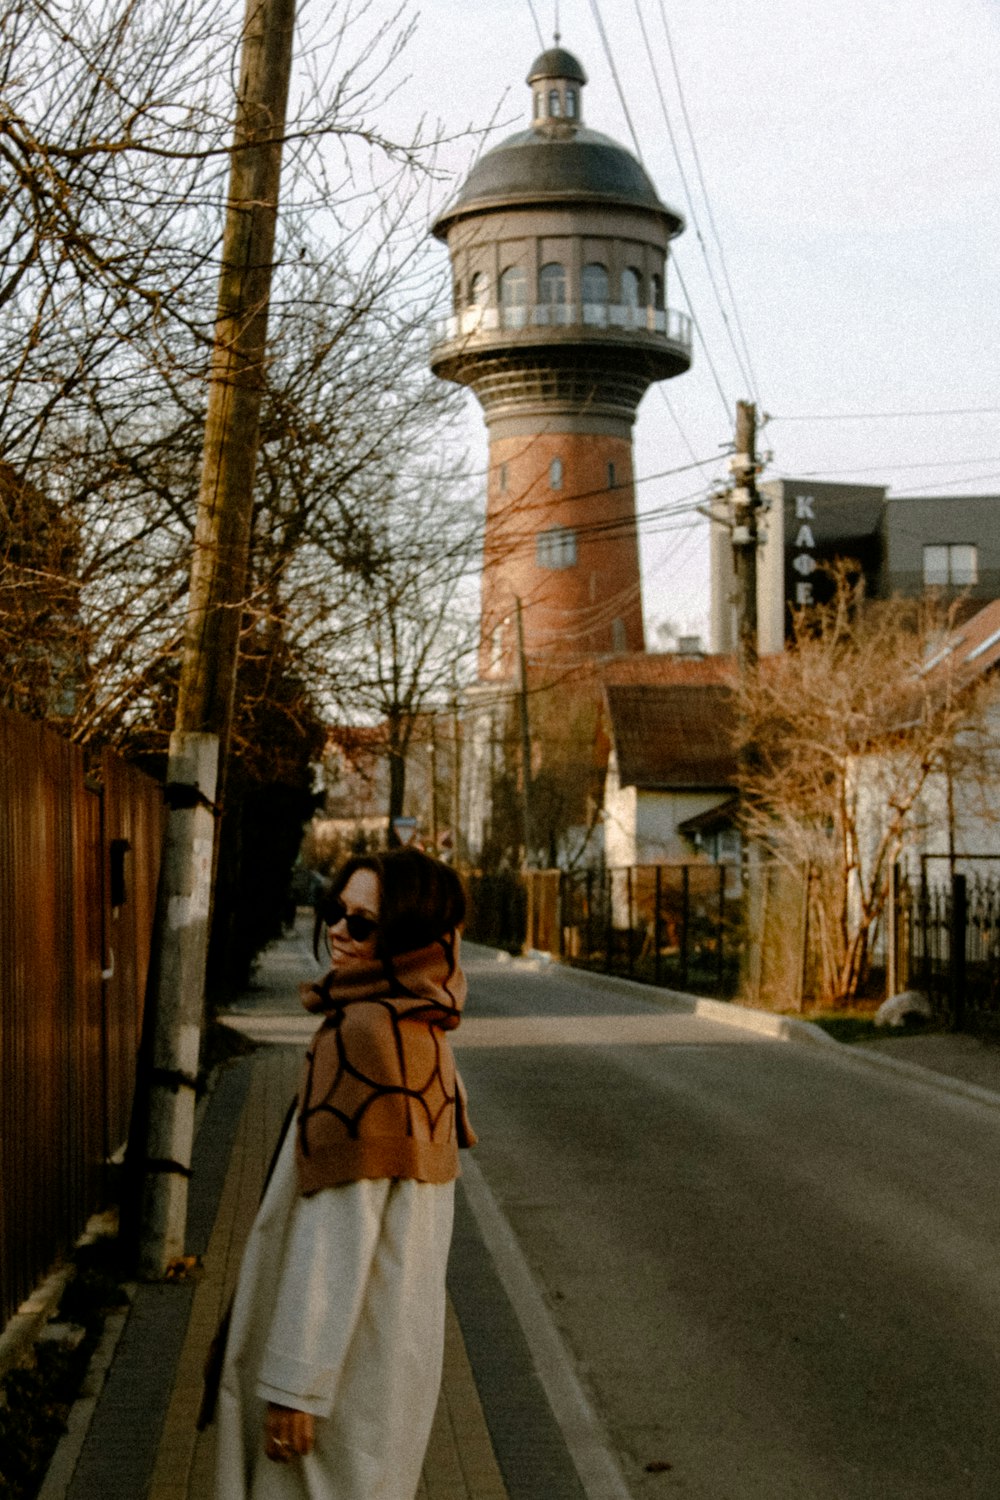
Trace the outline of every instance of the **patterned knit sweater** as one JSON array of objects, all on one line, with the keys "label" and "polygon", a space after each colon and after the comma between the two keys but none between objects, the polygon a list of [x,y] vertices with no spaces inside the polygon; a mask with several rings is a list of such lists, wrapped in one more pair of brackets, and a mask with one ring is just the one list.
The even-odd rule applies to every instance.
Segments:
[{"label": "patterned knit sweater", "polygon": [[453,933],[420,950],[393,958],[391,974],[377,961],[339,976],[332,970],[320,984],[303,988],[303,1005],[325,1016],[308,1051],[298,1104],[296,1157],[300,1191],[307,1196],[325,1187],[366,1178],[409,1178],[443,1184],[459,1175],[458,1147],[475,1145],[447,1032],[458,1026],[467,986],[459,962],[459,934]]}]

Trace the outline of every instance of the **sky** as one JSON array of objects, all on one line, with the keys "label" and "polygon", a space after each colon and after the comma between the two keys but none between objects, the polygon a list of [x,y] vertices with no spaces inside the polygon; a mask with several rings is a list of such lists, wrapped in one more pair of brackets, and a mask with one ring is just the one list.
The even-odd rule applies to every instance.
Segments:
[{"label": "sky", "polygon": [[[634,430],[645,607],[651,645],[660,621],[708,635],[708,522],[694,508],[726,474],[737,399],[755,399],[765,422],[758,447],[772,456],[763,477],[811,477],[886,485],[896,494],[1000,493],[1000,3],[996,0],[824,0],[559,0],[561,44],[576,54],[587,72],[584,120],[637,154],[611,68],[617,69],[644,163],[662,199],[683,213],[688,227],[672,248],[688,297],[668,271],[668,301],[696,318],[701,331],[691,371],[646,393]],[[497,121],[484,149],[527,124],[530,96],[524,79],[543,42],[552,45],[554,0],[426,0],[402,66],[406,77],[389,107],[400,123],[422,111],[452,132]],[[465,137],[442,149],[439,207],[452,196],[479,146]],[[468,395],[468,443],[472,459],[485,466],[486,434],[475,399]],[[664,479],[643,479],[698,459],[711,463]],[[675,502],[689,507],[667,518],[654,514]]]}]

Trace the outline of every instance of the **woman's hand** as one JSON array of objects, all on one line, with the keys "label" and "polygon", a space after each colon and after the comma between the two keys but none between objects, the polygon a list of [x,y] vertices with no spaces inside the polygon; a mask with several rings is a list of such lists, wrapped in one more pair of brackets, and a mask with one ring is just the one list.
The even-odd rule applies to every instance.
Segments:
[{"label": "woman's hand", "polygon": [[273,1403],[268,1403],[265,1421],[265,1449],[267,1457],[277,1462],[289,1463],[294,1457],[308,1454],[313,1448],[315,1437],[314,1418],[312,1414]]}]

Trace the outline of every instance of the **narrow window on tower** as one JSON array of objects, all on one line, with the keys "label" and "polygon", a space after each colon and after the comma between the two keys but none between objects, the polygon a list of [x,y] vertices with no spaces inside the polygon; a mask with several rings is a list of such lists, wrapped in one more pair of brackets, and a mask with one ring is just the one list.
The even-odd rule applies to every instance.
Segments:
[{"label": "narrow window on tower", "polygon": [[566,320],[566,274],[564,266],[557,262],[551,262],[542,266],[539,272],[538,289],[537,322],[549,324],[563,324]]},{"label": "narrow window on tower", "polygon": [[534,90],[534,118],[538,119],[542,116],[543,108],[543,94],[541,90]]},{"label": "narrow window on tower", "polygon": [[636,327],[645,322],[644,309],[641,308],[642,280],[639,271],[633,267],[628,267],[622,272],[621,283],[621,300],[625,313],[625,327]]},{"label": "narrow window on tower", "polygon": [[619,616],[612,621],[612,651],[617,654],[626,652],[628,648],[627,634],[624,622]]},{"label": "narrow window on tower", "polygon": [[520,266],[512,266],[504,270],[500,278],[500,300],[503,326],[507,328],[522,328],[526,326],[527,320],[528,282],[526,269]]},{"label": "narrow window on tower", "polygon": [[563,464],[561,459],[557,457],[552,460],[549,467],[549,480],[550,488],[554,490],[558,490],[562,488],[563,482]]},{"label": "narrow window on tower", "polygon": [[506,493],[508,484],[508,468],[506,463],[501,463],[499,467],[498,478],[498,488],[501,493]]},{"label": "narrow window on tower", "polygon": [[576,90],[572,88],[567,88],[565,97],[566,105],[566,117],[570,119],[575,119],[577,114],[577,97]]},{"label": "narrow window on tower", "polygon": [[608,461],[607,468],[607,481],[609,490],[615,488],[617,483],[616,470],[614,461]]},{"label": "narrow window on tower", "polygon": [[561,570],[575,566],[577,561],[576,534],[571,528],[556,526],[536,534],[536,562],[539,567],[551,570]]},{"label": "narrow window on tower", "polygon": [[561,114],[561,104],[559,92],[556,88],[549,91],[549,115],[553,118],[558,118]]},{"label": "narrow window on tower", "polygon": [[487,305],[489,300],[489,281],[487,275],[481,271],[477,271],[472,277],[469,283],[468,302],[469,306],[483,307]]},{"label": "narrow window on tower", "polygon": [[586,325],[606,326],[608,314],[609,288],[609,279],[606,267],[600,263],[589,263],[583,267],[582,282],[583,320]]}]

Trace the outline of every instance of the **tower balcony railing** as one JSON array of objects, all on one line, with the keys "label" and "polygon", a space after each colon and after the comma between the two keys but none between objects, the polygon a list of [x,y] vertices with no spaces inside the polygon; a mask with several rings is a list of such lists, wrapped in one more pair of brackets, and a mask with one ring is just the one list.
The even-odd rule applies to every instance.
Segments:
[{"label": "tower balcony railing", "polygon": [[468,307],[439,320],[434,327],[434,344],[510,331],[517,332],[537,328],[577,328],[632,332],[645,335],[658,335],[690,352],[692,345],[692,319],[677,310],[625,304],[601,303],[541,303],[502,306],[476,306]]}]

